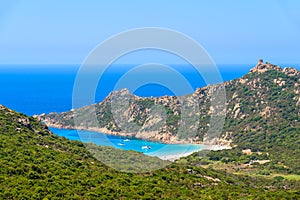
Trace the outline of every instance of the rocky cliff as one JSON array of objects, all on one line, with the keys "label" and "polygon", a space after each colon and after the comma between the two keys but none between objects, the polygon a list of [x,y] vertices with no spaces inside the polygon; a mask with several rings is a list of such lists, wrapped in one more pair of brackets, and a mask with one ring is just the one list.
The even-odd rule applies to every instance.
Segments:
[{"label": "rocky cliff", "polygon": [[[72,129],[81,129],[97,131],[111,134],[128,136],[167,143],[201,143],[205,141],[222,145],[233,146],[239,143],[249,142],[254,137],[264,139],[276,132],[277,133],[288,128],[299,130],[300,110],[299,112],[300,100],[300,72],[293,68],[283,68],[260,60],[256,66],[250,70],[250,72],[243,77],[216,85],[210,85],[202,88],[198,88],[193,94],[181,97],[169,96],[154,98],[144,98],[133,95],[126,89],[113,92],[101,102],[94,105],[84,107],[79,109],[61,113],[53,113],[40,115],[39,119],[43,121],[49,126]],[[212,102],[213,94],[223,87],[226,92],[226,98],[225,107]],[[225,119],[223,130],[216,130],[223,125],[222,118]],[[212,137],[213,132],[218,132],[222,133]],[[97,121],[93,120],[93,115],[96,115]],[[213,121],[211,116],[215,116]]]}]

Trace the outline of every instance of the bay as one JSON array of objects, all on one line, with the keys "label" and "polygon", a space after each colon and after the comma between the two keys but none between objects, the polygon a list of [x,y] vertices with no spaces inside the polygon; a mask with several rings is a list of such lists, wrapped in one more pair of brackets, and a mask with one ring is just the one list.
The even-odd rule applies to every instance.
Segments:
[{"label": "bay", "polygon": [[198,144],[167,144],[137,139],[111,135],[97,132],[77,130],[61,129],[50,127],[49,129],[54,133],[59,136],[67,138],[67,139],[80,141],[86,143],[93,143],[97,145],[104,146],[108,146],[120,149],[138,151],[150,156],[156,156],[162,159],[167,159],[172,160],[201,150],[208,147]]}]

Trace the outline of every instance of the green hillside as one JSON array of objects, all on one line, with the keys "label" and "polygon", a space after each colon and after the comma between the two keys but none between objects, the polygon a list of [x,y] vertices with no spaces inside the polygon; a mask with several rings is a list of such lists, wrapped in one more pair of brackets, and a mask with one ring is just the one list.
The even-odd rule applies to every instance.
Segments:
[{"label": "green hillside", "polygon": [[[239,110],[237,116],[227,115],[225,122],[224,130],[229,133],[227,139],[232,141],[232,149],[214,152],[210,152],[206,157],[201,158],[197,155],[188,159],[191,161],[209,164],[214,168],[230,170],[237,173],[242,173],[261,175],[280,175],[284,177],[289,177],[293,175],[300,181],[300,164],[299,160],[300,150],[300,114],[299,110],[300,106],[300,86],[299,71],[292,69],[284,69],[272,68],[264,72],[255,71],[246,75],[239,79],[232,81],[226,85],[226,92],[229,97],[228,102],[229,111],[235,112],[237,106]],[[285,73],[289,70],[297,74]]]},{"label": "green hillside", "polygon": [[[83,143],[69,140],[54,135],[42,124],[34,119],[1,106],[0,111],[0,191],[0,199],[201,199],[261,199],[270,198],[277,199],[281,198],[292,199],[300,198],[299,182],[285,179],[267,179],[256,177],[239,176],[224,172],[185,164],[172,164],[163,169],[152,172],[140,174],[119,172],[104,165],[92,156],[86,149]],[[134,152],[125,152],[129,154]]]}]

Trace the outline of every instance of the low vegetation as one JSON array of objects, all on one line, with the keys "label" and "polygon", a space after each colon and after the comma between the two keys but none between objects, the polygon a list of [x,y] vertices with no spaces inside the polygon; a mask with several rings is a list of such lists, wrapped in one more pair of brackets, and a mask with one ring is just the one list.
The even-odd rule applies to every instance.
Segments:
[{"label": "low vegetation", "polygon": [[[151,172],[141,173],[120,172],[108,167],[95,158],[90,151],[86,150],[85,144],[77,141],[72,141],[53,135],[46,126],[32,118],[15,112],[4,107],[0,108],[0,145],[1,149],[0,158],[0,199],[156,199],[252,199],[282,198],[289,199],[300,199],[299,182],[276,177],[268,179],[260,177],[237,175],[223,171],[217,171],[213,169],[200,167],[193,164],[173,163],[162,169]],[[101,151],[111,151],[105,147],[102,147]],[[126,152],[130,154],[135,152]]]}]

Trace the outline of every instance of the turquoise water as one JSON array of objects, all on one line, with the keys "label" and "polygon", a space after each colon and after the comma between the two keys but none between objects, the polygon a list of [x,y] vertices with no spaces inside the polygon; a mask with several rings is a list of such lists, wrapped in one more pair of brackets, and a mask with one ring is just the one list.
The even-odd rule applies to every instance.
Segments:
[{"label": "turquoise water", "polygon": [[[156,156],[161,158],[165,158],[169,156],[174,155],[190,154],[190,153],[202,150],[205,147],[202,145],[198,145],[194,144],[190,145],[182,144],[165,144],[161,143],[135,139],[116,136],[100,133],[89,131],[82,131],[63,129],[54,128],[50,127],[51,131],[59,136],[65,137],[71,140],[75,140],[85,142],[91,142],[103,146],[108,146],[120,149],[127,150],[132,150],[140,152],[150,156]],[[151,147],[150,149],[145,147]]]}]

